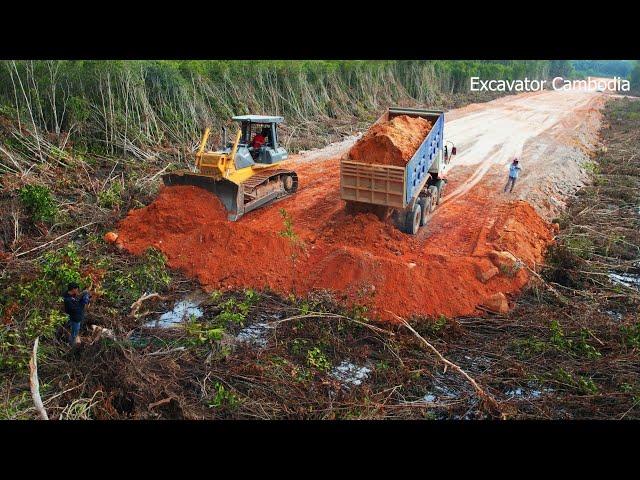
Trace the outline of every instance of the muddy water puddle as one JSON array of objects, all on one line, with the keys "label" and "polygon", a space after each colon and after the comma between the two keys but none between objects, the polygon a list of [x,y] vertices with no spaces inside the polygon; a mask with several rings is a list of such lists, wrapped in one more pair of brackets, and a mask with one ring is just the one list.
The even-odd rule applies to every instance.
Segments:
[{"label": "muddy water puddle", "polygon": [[259,322],[243,328],[235,337],[236,341],[253,345],[262,348],[267,347],[268,343],[267,335],[269,330],[273,328],[266,322]]},{"label": "muddy water puddle", "polygon": [[145,327],[154,328],[177,328],[184,322],[188,320],[200,318],[205,314],[200,306],[205,299],[204,295],[200,294],[196,294],[187,297],[175,303],[173,309],[164,313],[158,318],[150,321],[144,324]]},{"label": "muddy water puddle", "polygon": [[612,282],[629,288],[634,288],[640,290],[640,274],[625,274],[609,273],[609,277]]},{"label": "muddy water puddle", "polygon": [[359,386],[368,378],[371,372],[371,368],[365,365],[359,366],[347,360],[343,360],[340,364],[334,367],[331,372],[331,375],[347,387],[352,386]]},{"label": "muddy water puddle", "polygon": [[553,389],[549,388],[535,389],[537,388],[529,388],[517,387],[506,391],[505,394],[509,399],[535,399],[539,398],[544,394],[553,392]]}]

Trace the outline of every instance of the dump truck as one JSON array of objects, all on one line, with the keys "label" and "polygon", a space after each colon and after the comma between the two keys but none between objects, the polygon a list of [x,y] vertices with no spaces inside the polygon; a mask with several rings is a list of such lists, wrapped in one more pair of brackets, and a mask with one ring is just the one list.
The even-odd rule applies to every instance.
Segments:
[{"label": "dump truck", "polygon": [[228,220],[237,221],[242,215],[260,207],[295,193],[298,186],[298,177],[295,171],[280,165],[288,156],[287,150],[279,143],[277,127],[285,119],[280,116],[250,115],[239,115],[231,118],[240,124],[233,142],[227,142],[226,128],[223,128],[223,146],[217,151],[206,150],[211,128],[205,130],[195,157],[195,170],[179,170],[163,175],[162,179],[166,186],[181,185],[194,185],[208,190],[217,195],[228,212]]},{"label": "dump truck", "polygon": [[375,123],[386,122],[399,115],[424,118],[432,123],[431,129],[405,167],[377,164],[374,157],[365,163],[353,161],[347,157],[340,160],[340,186],[341,198],[346,201],[347,210],[360,211],[371,205],[379,216],[390,216],[398,227],[406,233],[415,235],[421,226],[426,224],[429,216],[440,202],[447,182],[443,175],[452,156],[456,154],[456,148],[452,142],[444,142],[444,111],[390,107]]}]

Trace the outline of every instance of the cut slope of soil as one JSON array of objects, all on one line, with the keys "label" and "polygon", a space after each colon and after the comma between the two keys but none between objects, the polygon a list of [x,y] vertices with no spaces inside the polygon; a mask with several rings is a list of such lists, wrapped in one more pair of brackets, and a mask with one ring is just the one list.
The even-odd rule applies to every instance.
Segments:
[{"label": "cut slope of soil", "polygon": [[400,115],[386,122],[374,124],[350,150],[348,155],[351,160],[360,162],[400,166],[404,167],[414,154],[432,127],[431,122],[419,117],[412,117],[405,115]]}]

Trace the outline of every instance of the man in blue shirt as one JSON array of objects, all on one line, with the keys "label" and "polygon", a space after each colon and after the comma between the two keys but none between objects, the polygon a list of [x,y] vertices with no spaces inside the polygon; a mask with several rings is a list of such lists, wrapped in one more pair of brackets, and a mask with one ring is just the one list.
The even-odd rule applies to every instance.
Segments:
[{"label": "man in blue shirt", "polygon": [[521,168],[518,163],[519,163],[517,158],[515,158],[510,166],[509,171],[509,175],[508,180],[504,188],[505,194],[509,189],[509,192],[512,192],[517,178],[520,172]]},{"label": "man in blue shirt", "polygon": [[85,307],[90,302],[90,295],[86,290],[80,293],[78,283],[70,283],[67,290],[63,295],[65,311],[68,315],[70,324],[71,332],[69,339],[70,346],[74,346],[83,320]]}]

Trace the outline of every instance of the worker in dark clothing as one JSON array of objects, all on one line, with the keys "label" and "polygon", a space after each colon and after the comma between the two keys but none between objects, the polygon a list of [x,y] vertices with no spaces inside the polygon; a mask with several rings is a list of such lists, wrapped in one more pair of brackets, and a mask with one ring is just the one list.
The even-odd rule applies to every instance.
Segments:
[{"label": "worker in dark clothing", "polygon": [[71,334],[69,338],[69,342],[71,346],[74,346],[80,330],[81,324],[84,319],[84,311],[86,306],[89,302],[91,297],[88,291],[80,292],[78,283],[70,283],[67,290],[63,295],[65,311],[69,317],[69,322],[71,330]]}]

